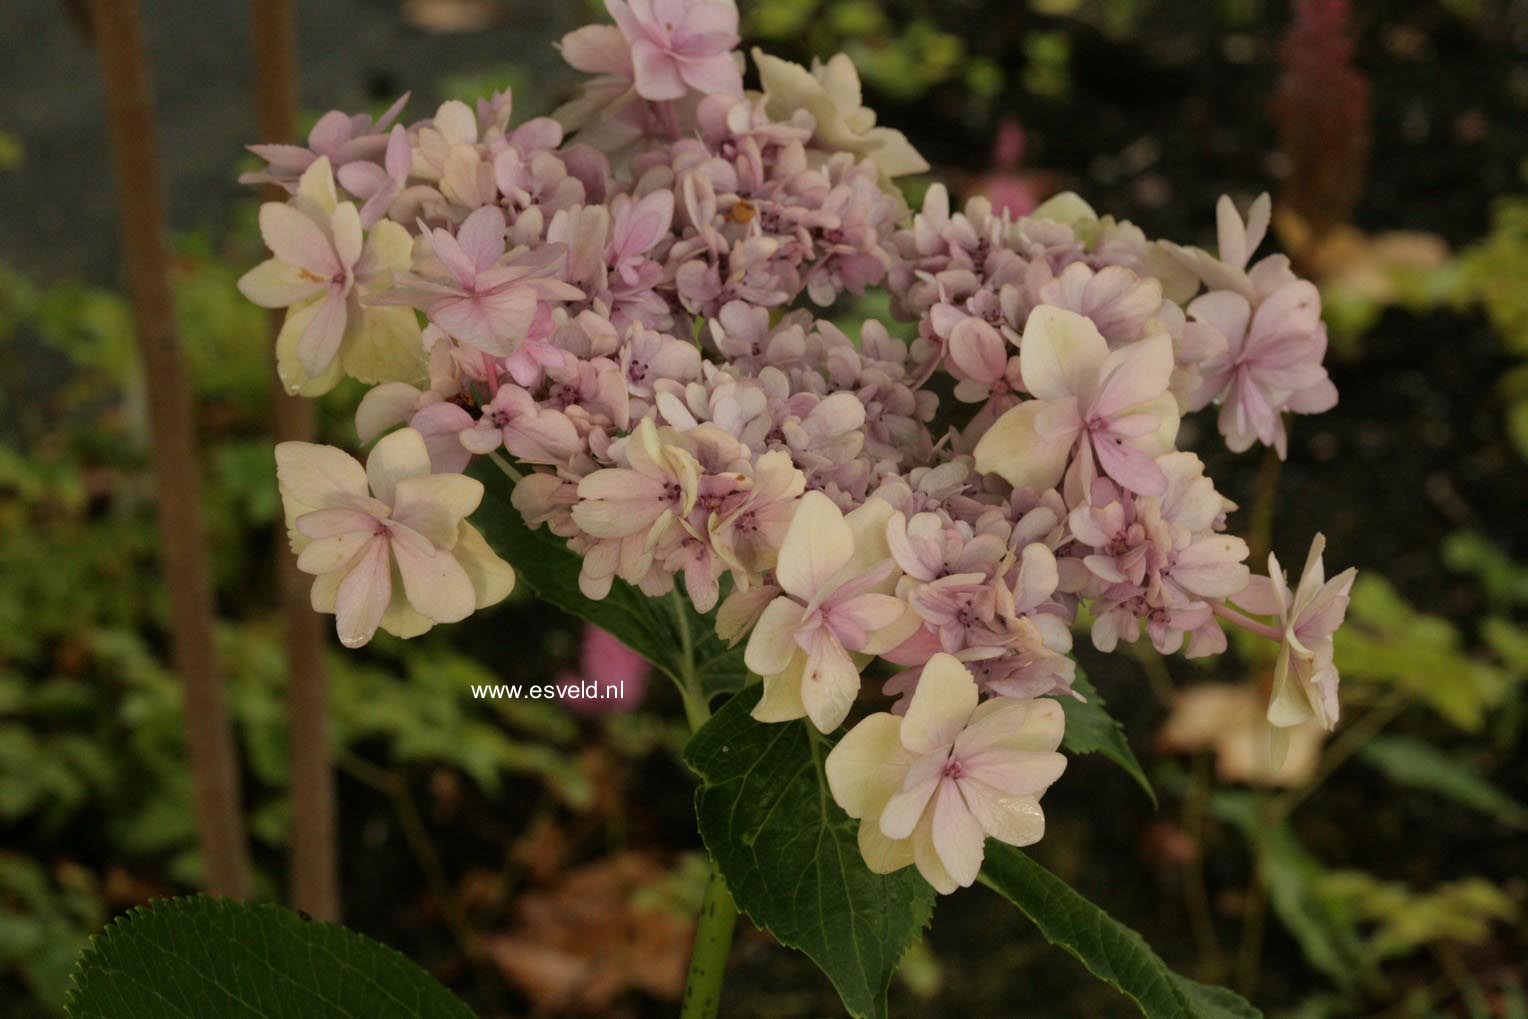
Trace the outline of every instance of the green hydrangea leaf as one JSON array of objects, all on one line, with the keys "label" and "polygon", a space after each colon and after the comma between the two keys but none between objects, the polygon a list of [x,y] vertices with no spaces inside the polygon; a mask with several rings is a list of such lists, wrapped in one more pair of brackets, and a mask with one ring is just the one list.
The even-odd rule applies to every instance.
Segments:
[{"label": "green hydrangea leaf", "polygon": [[1020,850],[989,839],[981,880],[1022,910],[1033,921],[1049,942],[1063,948],[1082,962],[1090,972],[1131,999],[1148,1019],[1260,1019],[1262,1013],[1234,992],[1190,980],[1172,971],[1138,933],[1123,925]]},{"label": "green hydrangea leaf", "polygon": [[197,896],[164,900],[130,911],[92,939],[79,959],[65,1006],[66,1019],[163,1019],[174,1016],[216,1017],[220,1019],[269,1019],[274,1016],[364,1016],[368,1019],[473,1019],[471,1010],[424,970],[394,950],[342,927],[308,920],[276,904],[239,904],[226,900]]},{"label": "green hydrangea leaf", "polygon": [[1094,686],[1079,672],[1072,687],[1086,699],[1086,703],[1071,697],[1057,697],[1065,713],[1066,725],[1062,746],[1069,753],[1099,753],[1122,768],[1145,792],[1155,808],[1158,803],[1154,789],[1128,743],[1122,725],[1105,710],[1105,702]]},{"label": "green hydrangea leaf", "polygon": [[733,697],[695,734],[685,751],[685,761],[703,780],[695,798],[700,831],[739,908],[782,944],[804,951],[830,978],[850,1013],[858,1017],[885,1017],[887,988],[894,969],[931,917],[935,892],[911,867],[886,876],[868,870],[857,847],[857,826],[832,799],[822,767],[834,739],[820,735],[805,722],[765,724],[749,717],[762,689],[756,685]]}]

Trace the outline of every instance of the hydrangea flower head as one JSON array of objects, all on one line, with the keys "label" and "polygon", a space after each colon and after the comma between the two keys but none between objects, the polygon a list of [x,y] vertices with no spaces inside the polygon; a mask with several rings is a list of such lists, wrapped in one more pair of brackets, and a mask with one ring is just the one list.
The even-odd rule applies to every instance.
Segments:
[{"label": "hydrangea flower head", "polygon": [[[1285,453],[1289,413],[1316,413],[1334,402],[1318,296],[1281,255],[1254,258],[1272,215],[1264,197],[1243,217],[1228,198],[1217,205],[1218,253],[1172,245],[1063,193],[1020,216],[979,196],[956,208],[936,181],[914,213],[890,179],[929,168],[902,134],[878,123],[846,54],[805,67],[754,52],[762,93],[744,93],[736,6],[730,0],[607,0],[614,21],[565,35],[561,54],[589,79],[555,116],[516,123],[507,91],[470,104],[451,99],[415,123],[328,114],[304,146],[261,150],[290,199],[264,207],[260,225],[273,256],[240,281],[251,300],[288,311],[276,355],[287,388],[314,397],[350,376],[372,386],[355,412],[358,437],[375,447],[365,468],[335,448],[285,443],[277,455],[292,544],[346,644],[364,644],[378,628],[408,636],[504,598],[514,577],[467,521],[483,490],[465,474],[474,457],[508,455],[519,465],[509,501],[530,527],[544,527],[580,559],[579,590],[597,600],[622,583],[650,598],[683,590],[763,682],[754,719],[834,731],[849,718],[873,658],[897,667],[881,690],[895,701],[853,728],[828,759],[834,796],[860,823],[861,850],[877,871],[913,864],[942,892],[974,881],[986,836],[1023,845],[1041,836],[1040,794],[1061,773],[1059,696],[1073,695],[1072,628],[1086,611],[1098,650],[1147,637],[1158,651],[1196,657],[1223,651],[1231,624],[1280,645],[1272,719],[1336,719],[1331,643],[1353,575],[1323,581],[1319,547],[1293,593],[1278,572],[1250,579],[1246,543],[1228,531],[1233,511],[1195,454],[1176,449],[1180,417],[1219,403],[1218,428],[1233,451],[1259,441]],[[854,336],[817,310],[881,289],[896,323],[866,320]]]}]

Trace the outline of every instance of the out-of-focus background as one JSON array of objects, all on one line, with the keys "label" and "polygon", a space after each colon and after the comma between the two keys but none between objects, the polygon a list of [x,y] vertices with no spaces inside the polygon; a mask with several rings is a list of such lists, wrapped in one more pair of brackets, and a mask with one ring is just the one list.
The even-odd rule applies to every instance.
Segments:
[{"label": "out-of-focus background", "polygon": [[[1242,505],[1232,528],[1297,565],[1317,528],[1328,535],[1327,567],[1362,570],[1338,649],[1346,720],[1334,737],[1298,733],[1289,771],[1270,777],[1253,729],[1270,663],[1249,646],[1207,666],[1144,653],[1082,660],[1153,777],[1159,807],[1107,762],[1078,758],[1046,798],[1049,833],[1035,855],[1147,938],[1181,972],[1237,987],[1275,1017],[1528,1017],[1528,768],[1524,767],[1528,618],[1528,8],[1522,0],[742,0],[745,40],[801,62],[846,50],[860,67],[869,104],[914,141],[959,196],[983,193],[1019,212],[1065,188],[1156,236],[1212,244],[1215,197],[1275,194],[1277,244],[1323,287],[1339,406],[1295,424],[1287,463],[1202,445],[1219,486]],[[0,5],[0,812],[0,1014],[55,1016],[86,935],[125,908],[199,884],[178,683],[167,663],[168,609],[156,561],[145,402],[117,247],[104,102],[83,3],[9,0]],[[677,696],[658,679],[619,708],[594,716],[556,702],[474,701],[471,684],[551,679],[614,653],[520,591],[503,607],[407,643],[382,636],[360,653],[327,639],[344,921],[421,961],[487,1017],[672,1015],[702,884]],[[262,253],[253,226],[258,197],[235,182],[255,132],[249,12],[241,0],[142,0],[173,239],[175,306],[194,383],[222,650],[261,896],[281,898],[289,824],[283,653],[274,568],[281,541],[270,445],[269,322],[233,286]],[[303,125],[327,109],[376,110],[411,89],[405,122],[428,115],[440,100],[512,87],[517,117],[548,112],[573,86],[551,43],[600,12],[591,5],[504,0],[298,0]],[[1042,941],[1019,914],[979,887],[950,898],[893,983],[892,1014],[1094,1019],[1132,1014],[1130,1006]],[[833,989],[808,962],[749,930],[734,953],[723,1010],[728,1017],[836,1015]],[[330,442],[353,447],[353,389],[323,399],[319,426]]]}]

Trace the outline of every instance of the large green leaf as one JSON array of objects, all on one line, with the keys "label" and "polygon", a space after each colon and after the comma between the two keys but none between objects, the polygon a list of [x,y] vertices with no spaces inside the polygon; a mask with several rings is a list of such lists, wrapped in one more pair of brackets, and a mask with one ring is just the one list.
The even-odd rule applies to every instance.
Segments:
[{"label": "large green leaf", "polygon": [[1153,788],[1128,743],[1122,726],[1105,709],[1105,702],[1096,689],[1079,671],[1073,685],[1075,690],[1086,698],[1086,703],[1071,697],[1057,697],[1065,714],[1066,725],[1062,746],[1071,753],[1099,753],[1118,765],[1138,783],[1156,807],[1158,801]]},{"label": "large green leaf", "polygon": [[1037,925],[1047,940],[1074,955],[1096,976],[1132,999],[1148,1019],[1260,1019],[1262,1013],[1231,990],[1198,983],[1173,972],[1136,932],[1117,921],[1020,850],[989,839],[981,880],[1020,908]]},{"label": "large green leaf", "polygon": [[804,722],[764,724],[749,717],[761,691],[756,685],[731,698],[692,738],[684,758],[703,780],[695,799],[701,834],[740,908],[781,943],[805,952],[829,977],[853,1016],[886,1016],[886,988],[894,969],[932,915],[934,891],[911,867],[889,875],[876,875],[865,866],[857,845],[856,824],[832,800],[822,768],[832,742]]},{"label": "large green leaf", "polygon": [[1528,827],[1528,809],[1494,785],[1463,761],[1444,753],[1427,743],[1409,737],[1380,735],[1371,738],[1358,753],[1359,759],[1379,770],[1394,782],[1437,794],[1490,815],[1504,824],[1518,828]]},{"label": "large green leaf", "polygon": [[506,474],[488,458],[479,458],[466,472],[483,483],[486,495],[471,521],[481,530],[491,547],[514,566],[519,581],[527,584],[543,600],[572,615],[603,628],[682,684],[691,664],[684,654],[685,638],[676,610],[682,610],[695,668],[707,697],[742,688],[747,676],[740,647],[730,649],[715,636],[714,614],[699,615],[683,597],[651,598],[617,578],[605,599],[591,600],[578,587],[581,559],[567,548],[565,541],[544,528],[530,529],[509,500],[512,483]]},{"label": "large green leaf", "polygon": [[198,896],[165,900],[131,911],[93,938],[79,960],[65,1007],[67,1019],[169,1019],[180,1016],[225,1019],[268,1019],[272,1017],[398,1019],[472,1019],[472,1012],[430,975],[396,951],[339,926],[304,920],[297,914],[274,904],[249,905]]}]

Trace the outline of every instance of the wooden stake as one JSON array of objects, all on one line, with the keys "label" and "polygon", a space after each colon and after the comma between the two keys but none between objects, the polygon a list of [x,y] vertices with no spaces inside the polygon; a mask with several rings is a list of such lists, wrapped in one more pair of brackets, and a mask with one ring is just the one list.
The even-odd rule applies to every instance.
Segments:
[{"label": "wooden stake", "polygon": [[158,505],[160,557],[172,615],[172,660],[184,686],[184,708],[200,845],[209,892],[241,899],[249,896],[249,868],[236,753],[219,671],[214,638],[215,615],[206,561],[205,533],[200,506],[199,469],[190,389],[181,361],[168,277],[168,260],[149,79],[141,37],[137,0],[91,0],[91,13],[107,103],[118,200],[120,245],[129,273],[138,343],[149,404]]},{"label": "wooden stake", "polygon": [[[289,743],[292,807],[292,826],[289,867],[289,896],[292,906],[322,920],[337,922],[341,916],[338,886],[334,783],[328,737],[323,622],[309,602],[311,579],[296,568],[296,561],[283,541],[277,552],[280,590],[287,637]],[[254,81],[260,135],[266,143],[288,143],[294,139],[297,102],[296,38],[293,0],[253,0]],[[313,441],[315,430],[310,401],[286,394],[272,365],[271,379],[276,441]],[[273,185],[266,200],[285,201],[287,195]],[[273,312],[272,343],[285,313]]]}]

